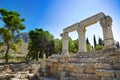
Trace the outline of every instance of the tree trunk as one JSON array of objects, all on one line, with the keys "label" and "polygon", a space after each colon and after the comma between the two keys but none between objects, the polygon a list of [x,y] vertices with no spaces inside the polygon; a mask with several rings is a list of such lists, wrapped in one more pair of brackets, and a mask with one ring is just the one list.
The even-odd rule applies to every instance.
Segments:
[{"label": "tree trunk", "polygon": [[38,61],[38,53],[37,51],[36,57],[36,61]]},{"label": "tree trunk", "polygon": [[9,47],[9,43],[7,41],[6,45],[7,43],[7,49],[5,55],[5,62],[7,65],[8,61],[8,57]]}]

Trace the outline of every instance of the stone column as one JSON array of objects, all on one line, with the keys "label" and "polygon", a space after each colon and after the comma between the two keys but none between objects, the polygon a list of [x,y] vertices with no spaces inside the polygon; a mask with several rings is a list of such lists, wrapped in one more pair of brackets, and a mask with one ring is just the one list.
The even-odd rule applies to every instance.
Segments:
[{"label": "stone column", "polygon": [[66,32],[61,34],[62,40],[62,54],[69,54],[68,49],[68,33]]},{"label": "stone column", "polygon": [[100,19],[100,24],[102,27],[103,32],[104,44],[104,49],[106,49],[115,48],[113,34],[112,29],[111,25],[112,27],[112,18],[109,16],[105,16],[104,18]]},{"label": "stone column", "polygon": [[[78,34],[78,52],[87,52],[86,47],[85,32],[85,28],[81,26],[79,26],[77,30]],[[81,27],[82,27],[82,28],[81,29]]]}]

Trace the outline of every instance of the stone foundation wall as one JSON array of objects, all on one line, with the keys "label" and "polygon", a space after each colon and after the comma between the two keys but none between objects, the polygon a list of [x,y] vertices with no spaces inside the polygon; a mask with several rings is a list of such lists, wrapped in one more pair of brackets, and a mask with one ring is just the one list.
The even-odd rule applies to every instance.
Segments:
[{"label": "stone foundation wall", "polygon": [[40,78],[38,79],[44,80],[43,77],[55,77],[55,79],[50,79],[53,80],[120,80],[120,51],[112,49],[111,50],[107,50],[94,52],[84,53],[80,53],[69,55],[53,55],[47,59],[43,62],[41,62],[41,65],[37,73],[35,74]]}]

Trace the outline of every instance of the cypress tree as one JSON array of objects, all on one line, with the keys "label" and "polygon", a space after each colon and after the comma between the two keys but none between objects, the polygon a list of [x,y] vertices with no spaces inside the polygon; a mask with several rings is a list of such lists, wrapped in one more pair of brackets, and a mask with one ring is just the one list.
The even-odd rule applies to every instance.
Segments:
[{"label": "cypress tree", "polygon": [[120,46],[119,42],[116,42],[116,47],[119,48],[120,48]]},{"label": "cypress tree", "polygon": [[86,44],[90,45],[88,37],[86,40]]},{"label": "cypress tree", "polygon": [[103,40],[99,37],[98,43],[99,45],[103,45]]},{"label": "cypress tree", "polygon": [[96,47],[97,43],[96,44],[96,39],[95,34],[93,40],[94,38],[94,49]]}]

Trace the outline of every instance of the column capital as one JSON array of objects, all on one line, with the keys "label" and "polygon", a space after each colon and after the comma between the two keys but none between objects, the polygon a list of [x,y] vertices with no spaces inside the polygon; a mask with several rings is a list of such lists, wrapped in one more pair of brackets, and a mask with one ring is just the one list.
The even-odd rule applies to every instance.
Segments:
[{"label": "column capital", "polygon": [[112,18],[110,16],[106,16],[100,19],[100,24],[103,28],[110,27],[111,27],[112,23]]},{"label": "column capital", "polygon": [[68,39],[68,33],[66,32],[63,33],[59,35],[64,39]]},{"label": "column capital", "polygon": [[86,31],[85,27],[79,27],[78,26],[77,31],[79,34],[83,33],[87,32]]},{"label": "column capital", "polygon": [[112,26],[112,22],[113,22],[111,17],[110,16],[106,16],[106,20],[107,24],[108,27]]}]

